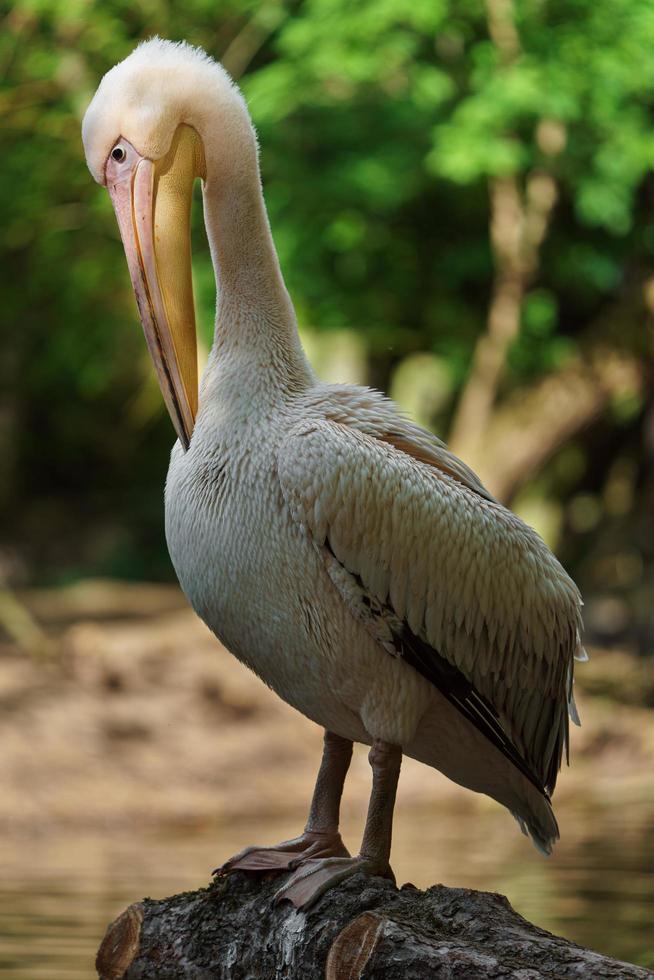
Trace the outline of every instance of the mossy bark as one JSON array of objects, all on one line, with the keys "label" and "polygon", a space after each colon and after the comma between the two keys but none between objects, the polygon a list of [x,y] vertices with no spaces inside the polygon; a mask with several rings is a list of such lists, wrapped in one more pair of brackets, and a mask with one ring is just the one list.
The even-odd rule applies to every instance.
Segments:
[{"label": "mossy bark", "polygon": [[504,896],[436,885],[423,892],[409,885],[397,890],[389,881],[359,875],[327,893],[306,915],[285,903],[276,906],[272,898],[280,883],[279,876],[257,876],[240,872],[218,880],[205,889],[157,901],[146,899],[129,907],[108,929],[96,959],[101,980],[294,980],[423,980],[428,977],[507,980],[637,978],[654,977],[650,971],[611,959],[539,929],[517,914]]}]

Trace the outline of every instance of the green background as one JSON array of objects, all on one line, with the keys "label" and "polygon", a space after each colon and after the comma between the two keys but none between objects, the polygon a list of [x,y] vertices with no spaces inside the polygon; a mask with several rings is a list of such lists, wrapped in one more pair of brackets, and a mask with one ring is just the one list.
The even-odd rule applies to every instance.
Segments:
[{"label": "green background", "polygon": [[[103,73],[152,33],[201,45],[230,70],[246,94],[260,138],[265,193],[277,247],[310,355],[324,378],[367,382],[390,392],[413,416],[448,438],[497,493],[543,533],[584,588],[594,637],[618,640],[645,654],[652,648],[654,414],[651,397],[654,229],[654,6],[647,0],[486,0],[357,0],[147,2],[19,0],[3,12],[0,45],[2,280],[0,371],[0,570],[8,584],[58,583],[89,575],[157,579],[172,578],[162,531],[162,490],[173,433],[148,361],[110,201],[86,170],[80,136],[81,117]],[[203,345],[210,344],[216,293],[198,206],[194,217],[196,302]],[[485,403],[464,417],[462,405],[482,386]],[[495,359],[490,383],[481,363],[489,350]]]}]

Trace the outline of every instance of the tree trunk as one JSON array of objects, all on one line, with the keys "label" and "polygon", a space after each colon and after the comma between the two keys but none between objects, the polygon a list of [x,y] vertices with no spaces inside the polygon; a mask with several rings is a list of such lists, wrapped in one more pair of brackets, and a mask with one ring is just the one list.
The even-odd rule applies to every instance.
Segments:
[{"label": "tree trunk", "polygon": [[[530,171],[523,180],[517,170],[489,179],[490,213],[490,237],[495,269],[494,283],[485,333],[479,337],[473,355],[471,367],[457,406],[448,440],[452,451],[463,458],[476,470],[479,465],[510,348],[519,335],[525,295],[538,269],[541,247],[547,235],[558,192],[554,176],[545,169],[537,168]],[[499,60],[498,72],[510,71],[521,53],[514,0],[485,0],[488,31]],[[565,147],[565,130],[560,121],[543,116],[536,127],[534,138],[540,156],[551,163]],[[507,132],[504,138],[514,140],[514,136]]]},{"label": "tree trunk", "polygon": [[600,343],[596,348],[586,351],[584,358],[573,359],[562,369],[545,377],[529,389],[517,391],[496,408],[486,431],[483,448],[476,459],[475,469],[483,483],[502,503],[509,504],[514,495],[534,474],[538,472],[557,450],[595,420],[615,399],[640,396],[648,382],[645,372],[637,359]]},{"label": "tree trunk", "polygon": [[307,913],[298,912],[287,902],[275,906],[273,898],[281,877],[250,875],[240,872],[218,880],[207,888],[157,901],[146,899],[131,906],[108,928],[95,964],[102,980],[283,980],[423,980],[428,977],[505,980],[639,978],[654,977],[650,971],[608,958],[539,929],[516,914],[504,896],[436,885],[423,892],[408,884],[399,891],[387,880],[359,875],[330,891]]}]

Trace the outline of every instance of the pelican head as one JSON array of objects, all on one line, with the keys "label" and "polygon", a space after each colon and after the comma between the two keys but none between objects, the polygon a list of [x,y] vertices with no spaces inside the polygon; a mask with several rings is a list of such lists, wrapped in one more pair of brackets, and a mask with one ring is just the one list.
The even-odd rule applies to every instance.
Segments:
[{"label": "pelican head", "polygon": [[258,175],[256,139],[243,98],[225,70],[202,51],[184,43],[174,43],[155,38],[138,46],[127,58],[109,71],[103,78],[84,116],[82,134],[87,163],[95,180],[108,188],[117,218],[144,332],[166,405],[182,445],[188,449],[196,415],[198,399],[197,350],[191,271],[190,216],[194,181],[198,178],[215,190]]}]

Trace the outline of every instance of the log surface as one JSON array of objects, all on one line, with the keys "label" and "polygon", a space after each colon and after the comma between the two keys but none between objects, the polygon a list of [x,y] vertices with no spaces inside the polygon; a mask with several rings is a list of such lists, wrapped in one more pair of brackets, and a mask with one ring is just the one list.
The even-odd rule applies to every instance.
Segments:
[{"label": "log surface", "polygon": [[654,977],[651,971],[614,960],[535,927],[516,913],[504,896],[436,885],[423,892],[408,884],[398,891],[389,881],[358,875],[329,892],[306,914],[285,903],[275,905],[272,898],[282,879],[278,875],[266,877],[239,872],[218,880],[205,889],[157,901],[146,899],[131,906],[108,928],[96,961],[100,980],[279,980],[424,980],[429,977],[466,979],[525,980],[578,978],[636,980]]}]

